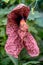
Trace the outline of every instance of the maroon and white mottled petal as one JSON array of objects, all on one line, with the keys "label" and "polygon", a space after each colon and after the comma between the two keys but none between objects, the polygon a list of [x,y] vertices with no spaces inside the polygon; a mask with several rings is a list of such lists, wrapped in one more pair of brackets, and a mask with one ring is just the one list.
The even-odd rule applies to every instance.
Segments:
[{"label": "maroon and white mottled petal", "polygon": [[[13,57],[18,58],[19,53],[21,52],[21,50],[23,49],[23,45],[22,42],[19,37],[16,37],[16,38],[14,37],[14,35],[13,36],[8,37],[7,42],[6,41],[5,49],[8,55],[9,54],[12,55]],[[15,38],[15,39],[14,38]]]},{"label": "maroon and white mottled petal", "polygon": [[32,57],[38,56],[39,54],[39,49],[36,41],[33,37],[28,31],[27,33],[27,37],[24,38],[24,45],[27,50],[29,55]]},{"label": "maroon and white mottled petal", "polygon": [[[7,53],[17,58],[18,58],[18,56],[21,51],[23,47],[23,44],[20,38],[20,36],[19,38],[17,32],[18,34],[18,28],[17,21],[14,19],[19,17],[18,16],[20,15],[24,17],[25,16],[27,18],[29,12],[29,8],[26,6],[19,4],[21,5],[18,5],[15,9],[14,7],[13,11],[8,14],[8,21],[6,27],[6,33],[8,36],[8,38],[6,42],[5,49]],[[24,13],[25,11],[25,15]],[[18,14],[18,13],[19,13],[20,14]]]},{"label": "maroon and white mottled petal", "polygon": [[15,18],[18,18],[18,16],[24,17],[26,20],[30,11],[30,8],[23,4],[20,4],[14,8],[8,15],[8,18],[15,20]]},{"label": "maroon and white mottled petal", "polygon": [[14,22],[16,21],[14,21],[9,18],[8,17],[8,21],[6,27],[6,33],[8,36],[14,34],[16,35],[18,33],[16,33],[18,29],[18,27],[16,23]]},{"label": "maroon and white mottled petal", "polygon": [[26,32],[24,30],[24,32],[20,30],[19,29],[18,33],[20,37],[24,42],[23,41],[24,46],[28,52],[28,54],[32,57],[38,56],[39,54],[39,49],[36,41],[32,35],[30,34],[32,33]]},{"label": "maroon and white mottled petal", "polygon": [[18,32],[19,36],[21,39],[22,41],[24,37],[25,37],[26,33],[26,32],[23,31],[19,29]]},{"label": "maroon and white mottled petal", "polygon": [[12,20],[8,19],[8,22],[6,28],[6,33],[8,36],[8,38],[6,42],[5,47],[6,53],[7,53],[15,57],[16,58],[18,58],[18,56],[21,51],[23,47],[22,41],[21,41],[20,37],[19,37],[17,32],[18,28],[17,24]]}]

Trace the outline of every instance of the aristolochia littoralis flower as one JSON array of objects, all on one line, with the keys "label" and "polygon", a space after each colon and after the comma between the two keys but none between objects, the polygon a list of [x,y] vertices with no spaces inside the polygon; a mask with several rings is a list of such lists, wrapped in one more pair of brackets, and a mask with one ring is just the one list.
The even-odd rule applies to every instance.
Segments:
[{"label": "aristolochia littoralis flower", "polygon": [[18,6],[11,11],[8,15],[8,19],[6,27],[6,33],[8,36],[8,38],[6,42],[5,49],[7,53],[15,57],[16,58],[18,58],[18,56],[23,48],[25,47],[28,53],[31,57],[38,56],[39,54],[39,48],[38,48],[36,40],[34,39],[30,32],[28,32],[28,25],[26,24],[26,20],[28,15],[30,11],[30,8],[23,4],[19,4]]}]

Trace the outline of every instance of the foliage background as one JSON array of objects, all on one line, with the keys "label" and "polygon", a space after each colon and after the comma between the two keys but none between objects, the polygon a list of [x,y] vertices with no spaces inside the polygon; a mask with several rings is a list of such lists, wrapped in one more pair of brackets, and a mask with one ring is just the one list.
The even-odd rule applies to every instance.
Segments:
[{"label": "foliage background", "polygon": [[[0,65],[43,65],[43,0],[0,0]],[[21,4],[19,3],[23,3],[29,6],[30,6],[30,13],[28,17],[27,22],[29,26],[29,30],[35,38],[37,42],[40,49],[40,55],[38,57],[32,58],[28,55],[25,49],[23,49],[19,56],[19,58],[17,59],[14,58],[9,55],[7,55],[4,49],[5,44],[6,42],[7,36],[5,31],[6,31],[7,18],[7,14],[18,4]]]}]

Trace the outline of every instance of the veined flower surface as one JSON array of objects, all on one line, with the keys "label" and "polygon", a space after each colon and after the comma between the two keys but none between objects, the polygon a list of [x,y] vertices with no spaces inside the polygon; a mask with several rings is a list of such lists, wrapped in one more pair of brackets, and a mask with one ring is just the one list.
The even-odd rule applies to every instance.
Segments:
[{"label": "veined flower surface", "polygon": [[26,23],[26,20],[30,11],[29,7],[27,7],[27,6],[23,4],[19,4],[16,8],[12,9],[14,10],[12,11],[8,14],[8,21],[6,27],[6,33],[8,36],[8,38],[5,45],[5,49],[7,53],[15,57],[16,58],[18,58],[18,56],[23,48],[25,47],[30,56],[35,57],[33,56],[38,56],[39,54],[39,49],[37,45],[37,43],[33,37],[28,31],[28,27]]}]

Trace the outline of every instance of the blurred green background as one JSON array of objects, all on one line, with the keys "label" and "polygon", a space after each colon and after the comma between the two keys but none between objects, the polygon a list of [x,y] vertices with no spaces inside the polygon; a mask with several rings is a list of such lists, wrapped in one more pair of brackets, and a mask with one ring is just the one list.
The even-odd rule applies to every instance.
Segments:
[{"label": "blurred green background", "polygon": [[[0,0],[0,65],[43,65],[43,0]],[[28,55],[25,49],[22,50],[20,54],[18,59],[16,59],[12,57],[9,55],[7,55],[4,49],[5,44],[6,42],[7,36],[5,31],[6,31],[7,18],[7,14],[11,11],[12,11],[12,9],[17,5],[21,3],[24,3],[25,5],[30,6],[30,13],[27,19],[27,22],[29,26],[29,30],[35,38],[37,42],[40,49],[40,55],[38,57],[32,58]]]}]

